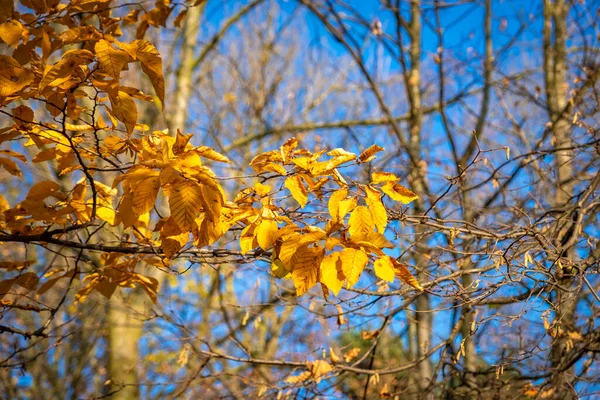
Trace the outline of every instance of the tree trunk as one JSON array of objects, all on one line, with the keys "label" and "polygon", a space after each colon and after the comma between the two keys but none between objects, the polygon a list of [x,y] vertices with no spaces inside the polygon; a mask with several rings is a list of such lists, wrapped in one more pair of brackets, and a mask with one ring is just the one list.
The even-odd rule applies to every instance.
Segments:
[{"label": "tree trunk", "polygon": [[[572,224],[572,218],[567,209],[573,195],[574,182],[572,178],[572,150],[566,150],[573,145],[570,135],[570,124],[568,118],[568,111],[566,71],[566,42],[567,34],[566,19],[568,12],[568,6],[564,0],[545,0],[543,13],[544,17],[543,37],[544,57],[544,69],[548,112],[552,123],[553,142],[556,150],[555,157],[557,175],[555,188],[554,207],[562,212],[561,224]],[[566,399],[576,398],[576,394],[569,382],[574,372],[573,367],[565,367],[567,344],[567,332],[574,329],[575,319],[575,297],[569,292],[559,288],[555,290],[555,318],[552,330],[554,337],[551,352],[552,383],[555,398]],[[558,285],[567,289],[572,286],[573,280],[569,270],[563,267],[562,263],[557,263],[556,277]],[[573,251],[563,251],[561,242],[564,229],[557,230],[556,244],[562,259],[570,260]]]}]

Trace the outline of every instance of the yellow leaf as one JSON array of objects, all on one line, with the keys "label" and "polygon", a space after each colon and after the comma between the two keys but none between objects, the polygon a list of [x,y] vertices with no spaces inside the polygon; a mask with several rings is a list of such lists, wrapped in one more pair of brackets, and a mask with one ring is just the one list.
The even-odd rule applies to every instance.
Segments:
[{"label": "yellow leaf", "polygon": [[286,279],[290,277],[290,273],[280,259],[275,259],[272,263],[271,267],[271,271],[272,275],[278,278],[282,279]]},{"label": "yellow leaf", "polygon": [[346,287],[349,288],[355,285],[358,281],[363,270],[368,262],[368,255],[361,250],[346,248],[342,250],[340,257],[342,262],[342,268],[346,281]]},{"label": "yellow leaf", "polygon": [[349,351],[344,354],[344,360],[346,363],[350,363],[353,360],[360,354],[360,348],[356,347],[349,350]]},{"label": "yellow leaf", "polygon": [[130,59],[130,57],[127,52],[114,48],[111,43],[101,38],[95,45],[94,49],[98,58],[99,65],[101,69],[117,81],[119,81],[121,72]]},{"label": "yellow leaf", "polygon": [[108,204],[101,204],[97,206],[96,213],[97,217],[109,223],[110,225],[115,226],[117,221],[116,220],[116,214],[114,209]]},{"label": "yellow leaf", "polygon": [[381,279],[389,282],[393,282],[395,275],[394,265],[391,260],[389,256],[386,256],[379,258],[375,261],[374,266],[374,270],[377,277]]},{"label": "yellow leaf", "polygon": [[285,187],[290,190],[291,193],[295,200],[299,203],[301,207],[305,207],[307,203],[308,198],[308,194],[307,190],[302,181],[300,177],[296,175],[286,178],[285,183]]},{"label": "yellow leaf", "polygon": [[339,206],[339,220],[343,220],[348,213],[353,210],[354,210],[357,204],[357,199],[353,197],[351,198],[340,201]]},{"label": "yellow leaf", "polygon": [[184,152],[189,142],[193,135],[189,134],[185,135],[181,133],[179,129],[177,129],[176,141],[173,145],[172,150],[174,154],[174,155],[178,155]]},{"label": "yellow leaf", "polygon": [[244,228],[240,236],[240,250],[243,255],[247,253],[254,248],[256,224],[251,224]]},{"label": "yellow leaf", "polygon": [[0,157],[0,166],[1,166],[9,173],[14,176],[16,176],[20,178],[22,177],[22,173],[20,169],[15,162],[10,159],[6,158]]},{"label": "yellow leaf", "polygon": [[337,296],[342,287],[345,278],[342,269],[342,263],[339,252],[335,252],[328,255],[321,261],[320,268],[320,282],[324,284]]},{"label": "yellow leaf", "polygon": [[262,197],[267,195],[269,194],[271,190],[271,186],[262,184],[258,182],[254,184],[253,188],[257,195]]},{"label": "yellow leaf", "polygon": [[289,160],[292,152],[298,145],[299,144],[297,139],[295,138],[290,138],[280,147],[280,151],[282,158],[282,162],[287,163]]},{"label": "yellow leaf", "polygon": [[405,283],[411,286],[420,291],[423,291],[423,289],[415,278],[404,264],[402,264],[395,259],[390,257],[390,260],[393,264],[395,272],[395,275]]},{"label": "yellow leaf", "polygon": [[346,198],[348,191],[345,187],[337,190],[331,194],[331,196],[328,202],[328,209],[330,214],[334,221],[341,220],[339,210],[340,202]]},{"label": "yellow leaf", "polygon": [[56,198],[60,200],[63,200],[67,197],[61,192],[61,188],[59,184],[53,181],[43,181],[35,184],[31,187],[29,191],[27,196],[27,200],[32,200],[36,201],[43,200],[51,196]]},{"label": "yellow leaf", "polygon": [[360,240],[360,239],[368,236],[373,230],[375,225],[374,224],[371,213],[367,207],[361,206],[357,206],[352,212],[349,218],[348,223],[349,230],[350,235],[353,239]]},{"label": "yellow leaf", "polygon": [[372,183],[375,184],[385,182],[395,182],[399,180],[394,174],[387,172],[373,172],[372,175]]},{"label": "yellow leaf", "polygon": [[225,156],[211,148],[206,146],[201,146],[193,150],[196,152],[201,156],[215,161],[223,162],[227,163],[231,163],[231,161]]},{"label": "yellow leaf", "polygon": [[324,249],[317,247],[302,246],[297,250],[292,258],[291,263],[293,267],[292,272],[292,277],[296,290],[297,296],[300,296],[308,291],[317,283],[320,263],[323,257]]},{"label": "yellow leaf", "polygon": [[0,25],[0,38],[10,46],[17,47],[20,41],[22,34],[24,30],[23,25],[19,21],[15,20],[10,20],[1,24]]},{"label": "yellow leaf", "polygon": [[385,149],[377,145],[373,144],[359,155],[359,160],[361,163],[365,163],[371,161],[376,158],[375,154],[384,150]]},{"label": "yellow leaf", "polygon": [[0,213],[2,213],[7,210],[10,209],[10,206],[8,202],[5,197],[1,194],[0,195]]},{"label": "yellow leaf", "polygon": [[256,229],[256,238],[259,245],[263,250],[267,250],[273,243],[274,237],[278,230],[277,222],[270,220],[263,220]]},{"label": "yellow leaf", "polygon": [[399,184],[392,182],[386,182],[382,187],[382,191],[386,193],[392,199],[400,202],[404,204],[408,204],[415,200],[419,198],[417,195],[405,187]]},{"label": "yellow leaf", "polygon": [[171,188],[169,199],[169,205],[172,217],[179,227],[186,231],[190,231],[193,223],[199,214],[203,203],[202,190],[200,186],[194,182],[188,181],[184,181]]},{"label": "yellow leaf", "polygon": [[12,57],[4,55],[0,55],[0,97],[7,97],[21,90],[34,81],[34,74],[30,71],[24,68]]},{"label": "yellow leaf", "polygon": [[145,40],[136,40],[137,48],[136,57],[140,60],[143,72],[148,76],[154,88],[156,95],[162,104],[164,104],[164,98],[165,92],[164,79],[162,69],[162,61],[159,52],[153,44]]},{"label": "yellow leaf", "polygon": [[312,379],[314,379],[316,383],[319,383],[322,377],[327,374],[333,370],[333,366],[327,362],[323,360],[315,360],[317,361],[307,363],[310,371],[312,375]]},{"label": "yellow leaf", "polygon": [[378,232],[383,233],[387,225],[387,212],[381,200],[381,196],[380,192],[368,184],[365,189],[367,196],[365,200],[369,208],[373,218],[374,223],[377,228]]},{"label": "yellow leaf", "polygon": [[118,94],[115,96],[110,96],[111,103],[112,107],[112,111],[115,117],[119,120],[124,123],[127,129],[128,134],[132,133],[137,121],[137,108],[133,100],[126,92],[122,91],[118,91]]},{"label": "yellow leaf", "polygon": [[132,206],[136,214],[140,215],[150,211],[154,207],[160,186],[159,171],[151,171],[147,177],[137,180],[135,185],[132,189],[134,195],[132,201]]},{"label": "yellow leaf", "polygon": [[334,351],[333,348],[330,347],[329,349],[330,351],[330,359],[333,364],[337,363],[342,360],[341,359]]}]

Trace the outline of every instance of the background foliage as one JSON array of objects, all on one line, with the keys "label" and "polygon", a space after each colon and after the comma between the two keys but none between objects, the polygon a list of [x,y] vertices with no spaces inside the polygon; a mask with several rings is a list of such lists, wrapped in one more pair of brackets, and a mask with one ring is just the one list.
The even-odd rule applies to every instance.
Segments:
[{"label": "background foliage", "polygon": [[477,1],[219,1],[0,0],[0,389],[7,398],[544,398],[595,398],[598,392],[599,308],[598,247],[599,169],[599,3],[592,1],[543,0],[531,2]]}]

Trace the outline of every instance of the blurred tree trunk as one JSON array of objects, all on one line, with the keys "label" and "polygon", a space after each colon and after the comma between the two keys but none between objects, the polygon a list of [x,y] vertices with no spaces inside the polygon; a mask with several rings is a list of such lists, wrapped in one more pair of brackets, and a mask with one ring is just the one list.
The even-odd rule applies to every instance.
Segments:
[{"label": "blurred tree trunk", "polygon": [[113,296],[109,302],[107,318],[108,328],[108,374],[112,382],[111,391],[117,391],[110,397],[117,400],[134,399],[140,398],[138,370],[139,366],[139,354],[138,343],[142,335],[143,321],[138,315],[143,312],[142,296],[147,296],[141,291],[137,291],[128,296],[130,305],[123,304],[124,301],[117,296]]},{"label": "blurred tree trunk", "polygon": [[[553,143],[556,150],[555,157],[557,175],[554,200],[554,206],[559,212],[559,223],[564,229],[558,229],[555,241],[560,258],[570,259],[572,251],[562,249],[562,242],[565,233],[573,222],[568,205],[573,196],[574,182],[572,178],[572,150],[566,150],[573,146],[570,129],[567,95],[568,84],[566,78],[566,67],[567,57],[566,46],[567,32],[566,19],[568,12],[568,6],[564,0],[545,0],[543,13],[544,17],[543,37],[544,57],[544,70],[548,113],[552,124]],[[573,367],[566,368],[567,332],[574,329],[575,321],[575,299],[572,294],[565,290],[571,288],[573,281],[568,264],[563,267],[562,263],[557,263],[555,276],[561,288],[557,288],[554,302],[555,318],[552,330],[554,338],[551,352],[552,382],[555,398],[570,399],[577,397],[569,381],[574,372]]]},{"label": "blurred tree trunk", "polygon": [[[423,117],[421,98],[421,51],[422,29],[420,0],[411,0],[410,13],[410,21],[405,24],[410,41],[408,58],[410,64],[406,81],[410,109],[409,130],[409,145],[408,150],[413,161],[409,165],[409,182],[416,193],[426,193],[424,167],[421,155],[421,137]],[[416,303],[415,317],[412,323],[416,324],[416,328],[411,329],[416,332],[417,345],[413,347],[417,359],[423,358],[428,351],[431,343],[431,325],[432,321],[430,301],[429,296],[424,293],[417,298]],[[417,241],[416,250],[413,255],[415,264],[418,270],[417,280],[422,281],[427,281],[427,275],[424,270],[428,262],[423,256],[426,252],[426,245],[422,243],[424,228],[420,226],[415,226],[415,237]],[[428,358],[418,364],[418,385],[421,395],[425,395],[432,380],[432,366]],[[419,200],[415,204],[415,213],[422,214],[425,210],[423,202]]]},{"label": "blurred tree trunk", "polygon": [[[109,332],[108,336],[109,348],[108,367],[109,375],[113,381],[112,390],[117,390],[112,399],[134,399],[140,397],[138,371],[140,364],[138,344],[142,336],[143,330],[143,321],[140,315],[145,315],[148,299],[145,292],[136,290],[127,297],[127,306],[115,296],[109,302],[108,319]],[[173,136],[178,128],[185,132],[185,124],[188,114],[189,102],[191,94],[191,86],[193,71],[194,51],[197,40],[199,24],[203,6],[189,8],[182,31],[183,36],[181,44],[179,66],[176,75],[176,88],[172,102],[175,106],[170,118],[167,116],[166,120]],[[159,288],[164,282],[165,274],[155,269],[151,269],[146,274],[159,279]],[[141,111],[145,116],[154,113],[146,107]],[[166,210],[164,203],[156,206],[162,209],[160,213],[165,214]]]}]

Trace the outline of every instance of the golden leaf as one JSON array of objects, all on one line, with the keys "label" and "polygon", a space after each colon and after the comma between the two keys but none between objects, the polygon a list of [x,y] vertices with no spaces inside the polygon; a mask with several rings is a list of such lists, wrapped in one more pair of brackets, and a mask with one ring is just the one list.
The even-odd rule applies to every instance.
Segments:
[{"label": "golden leaf", "polygon": [[349,363],[357,357],[360,353],[361,349],[357,347],[350,349],[349,351],[344,354],[344,361],[347,363]]},{"label": "golden leaf", "polygon": [[399,180],[394,174],[387,172],[373,172],[372,175],[372,184],[376,184],[384,182],[395,182]]},{"label": "golden leaf", "polygon": [[162,104],[164,104],[164,98],[165,92],[164,79],[162,69],[162,61],[159,52],[153,44],[145,40],[136,40],[137,48],[136,56],[138,60],[140,60],[143,72],[148,76],[154,88],[156,95]]},{"label": "golden leaf", "polygon": [[20,169],[15,162],[10,159],[6,158],[0,157],[0,166],[1,166],[9,173],[14,176],[16,176],[20,178],[22,177],[22,173]]},{"label": "golden leaf", "polygon": [[339,189],[332,193],[328,202],[328,209],[330,214],[334,221],[341,219],[339,210],[340,202],[346,198],[348,191],[345,187],[341,189]]},{"label": "golden leaf", "polygon": [[254,248],[255,239],[255,235],[256,225],[252,224],[244,228],[240,236],[240,248],[241,254],[245,254]]},{"label": "golden leaf", "polygon": [[400,263],[394,258],[390,257],[389,259],[393,264],[395,272],[395,275],[405,283],[420,291],[423,291],[423,289],[418,282],[405,265]]},{"label": "golden leaf", "polygon": [[94,49],[98,58],[99,66],[101,70],[102,70],[112,77],[117,81],[119,81],[121,72],[126,64],[130,61],[130,57],[127,52],[114,48],[111,43],[101,38],[95,45]]},{"label": "golden leaf", "polygon": [[0,24],[0,38],[10,46],[16,48],[19,43],[24,30],[23,25],[19,21],[15,20],[10,20]]},{"label": "golden leaf", "polygon": [[112,111],[115,117],[119,120],[124,123],[127,129],[128,134],[132,133],[137,121],[137,108],[132,98],[126,92],[122,91],[118,91],[117,96],[110,96],[111,103],[112,107]]},{"label": "golden leaf", "polygon": [[154,207],[160,186],[160,180],[158,171],[149,171],[149,175],[135,181],[135,186],[131,188],[133,193],[132,206],[136,214],[140,215],[150,211]]},{"label": "golden leaf", "polygon": [[377,259],[374,263],[374,270],[377,277],[385,281],[389,282],[393,282],[395,276],[395,272],[394,265],[391,260],[391,257],[385,256]]},{"label": "golden leaf", "polygon": [[213,149],[209,147],[205,146],[201,146],[193,150],[196,152],[201,156],[215,161],[223,162],[227,163],[231,163],[231,161],[225,156],[219,153]]},{"label": "golden leaf", "polygon": [[342,262],[340,258],[341,253],[337,252],[333,252],[322,259],[320,266],[320,282],[324,284],[337,296],[342,287],[345,278],[342,269]]},{"label": "golden leaf", "polygon": [[263,250],[267,250],[273,243],[275,234],[278,230],[278,226],[276,221],[270,220],[263,220],[256,229],[256,238],[259,245]]},{"label": "golden leaf", "polygon": [[349,218],[348,223],[349,230],[350,235],[353,239],[360,240],[363,238],[368,236],[373,230],[375,225],[374,224],[371,213],[367,207],[361,206],[357,206],[352,212]]},{"label": "golden leaf", "polygon": [[358,281],[363,270],[368,262],[368,257],[366,253],[360,250],[349,248],[344,248],[341,253],[340,258],[342,262],[342,268],[346,281],[346,287],[349,288],[355,285]]},{"label": "golden leaf", "polygon": [[383,233],[387,225],[387,213],[386,209],[381,200],[381,196],[380,192],[368,184],[365,189],[367,196],[365,200],[367,205],[368,206],[373,218],[373,220],[378,232]]},{"label": "golden leaf", "polygon": [[0,97],[7,97],[21,90],[34,81],[34,74],[30,71],[24,68],[12,57],[4,55],[0,55]]},{"label": "golden leaf", "polygon": [[289,189],[294,199],[299,203],[301,207],[305,207],[307,203],[308,199],[308,194],[307,190],[302,181],[300,177],[296,175],[286,178],[285,183],[285,188]]},{"label": "golden leaf", "polygon": [[31,187],[29,191],[27,196],[27,200],[31,200],[38,201],[43,200],[51,196],[63,201],[67,197],[61,192],[61,188],[59,184],[53,181],[43,181],[35,184]]},{"label": "golden leaf", "polygon": [[319,383],[322,377],[327,374],[333,370],[333,366],[326,361],[322,360],[318,360],[307,363],[311,374],[311,378],[315,380],[316,383]]},{"label": "golden leaf", "polygon": [[188,181],[183,181],[171,189],[169,197],[169,205],[172,217],[179,227],[186,231],[190,231],[195,220],[198,216],[202,207],[203,201],[202,188],[194,182]]},{"label": "golden leaf", "polygon": [[417,195],[405,187],[399,184],[392,182],[386,182],[382,187],[382,191],[386,193],[392,199],[400,202],[404,204],[408,204],[415,200],[419,198]]},{"label": "golden leaf", "polygon": [[296,290],[297,296],[300,296],[308,291],[317,283],[320,263],[323,257],[324,249],[316,247],[301,246],[294,254],[291,261],[293,267],[292,272],[292,277]]},{"label": "golden leaf", "polygon": [[375,154],[379,152],[384,151],[384,148],[374,144],[368,148],[361,153],[358,158],[361,163],[365,163],[371,161],[376,158]]}]

